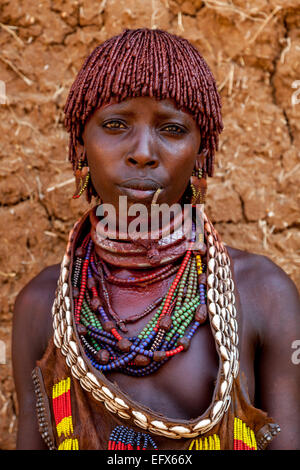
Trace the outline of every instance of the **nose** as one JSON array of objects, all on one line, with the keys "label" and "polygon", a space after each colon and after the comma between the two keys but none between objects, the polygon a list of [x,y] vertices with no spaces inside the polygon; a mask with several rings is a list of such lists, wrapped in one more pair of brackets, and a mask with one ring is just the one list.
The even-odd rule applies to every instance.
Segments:
[{"label": "nose", "polygon": [[136,141],[133,147],[126,157],[126,164],[132,167],[141,168],[155,168],[159,165],[159,161],[153,150],[153,145],[152,138],[150,134],[149,130],[142,130],[136,137]]}]

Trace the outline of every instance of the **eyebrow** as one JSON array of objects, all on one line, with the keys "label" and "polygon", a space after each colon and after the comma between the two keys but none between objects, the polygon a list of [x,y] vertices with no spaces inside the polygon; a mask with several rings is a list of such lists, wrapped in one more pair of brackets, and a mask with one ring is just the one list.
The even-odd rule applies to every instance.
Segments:
[{"label": "eyebrow", "polygon": [[[126,103],[114,103],[116,104],[109,105],[99,109],[99,112],[105,112],[106,110],[109,112],[119,114],[130,117],[134,117],[136,114],[136,112],[132,110],[126,109],[127,107]],[[171,109],[166,106],[166,109],[161,111],[157,111],[156,110],[155,115],[163,119],[172,117],[175,118],[180,118],[184,120],[188,125],[189,121],[189,120],[187,116],[185,116],[185,113],[179,110],[175,109]],[[118,109],[113,109],[116,108]]]}]

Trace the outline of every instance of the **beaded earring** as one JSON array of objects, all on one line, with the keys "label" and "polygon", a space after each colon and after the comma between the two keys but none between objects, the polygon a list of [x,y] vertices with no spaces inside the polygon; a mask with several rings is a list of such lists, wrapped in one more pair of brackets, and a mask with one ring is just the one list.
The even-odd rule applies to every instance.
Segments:
[{"label": "beaded earring", "polygon": [[76,183],[76,190],[73,196],[73,200],[79,198],[86,189],[88,186],[88,184],[90,176],[89,168],[87,165],[83,165],[83,164],[86,160],[85,155],[84,153],[79,160],[78,165],[78,167],[75,173]]},{"label": "beaded earring", "polygon": [[193,206],[197,204],[205,204],[206,193],[207,189],[206,173],[204,170],[204,166],[205,156],[206,155],[202,154],[199,159],[196,160],[195,168],[190,179],[190,183],[192,192],[191,203]]}]

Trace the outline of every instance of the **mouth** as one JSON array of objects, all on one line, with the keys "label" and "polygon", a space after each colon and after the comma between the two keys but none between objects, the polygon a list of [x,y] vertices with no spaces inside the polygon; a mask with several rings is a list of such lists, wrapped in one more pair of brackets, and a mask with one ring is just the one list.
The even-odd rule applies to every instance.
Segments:
[{"label": "mouth", "polygon": [[151,202],[156,191],[160,188],[160,184],[155,181],[150,179],[133,178],[125,181],[119,185],[117,185],[121,193],[127,196],[129,200],[138,201]]}]

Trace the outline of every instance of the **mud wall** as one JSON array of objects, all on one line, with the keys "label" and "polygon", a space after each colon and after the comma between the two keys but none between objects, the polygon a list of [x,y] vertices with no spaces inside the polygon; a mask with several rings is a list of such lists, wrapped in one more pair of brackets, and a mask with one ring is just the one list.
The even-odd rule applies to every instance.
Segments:
[{"label": "mud wall", "polygon": [[18,412],[12,376],[10,346],[13,303],[20,289],[44,267],[60,261],[72,223],[87,207],[84,202],[71,200],[74,188],[71,169],[67,161],[67,136],[63,126],[63,106],[70,86],[84,58],[97,44],[126,28],[147,27],[164,29],[185,37],[198,47],[210,66],[216,78],[223,102],[224,129],[217,158],[215,176],[209,183],[207,210],[227,243],[238,248],[266,255],[283,268],[300,287],[299,183],[300,179],[300,92],[300,0],[209,0],[102,0],[65,1],[61,0],[17,0],[13,2],[0,0],[0,80],[5,83],[6,105],[1,97],[2,83],[0,90],[0,203],[0,285],[0,343],[1,347],[0,368],[0,449],[14,449]]}]

